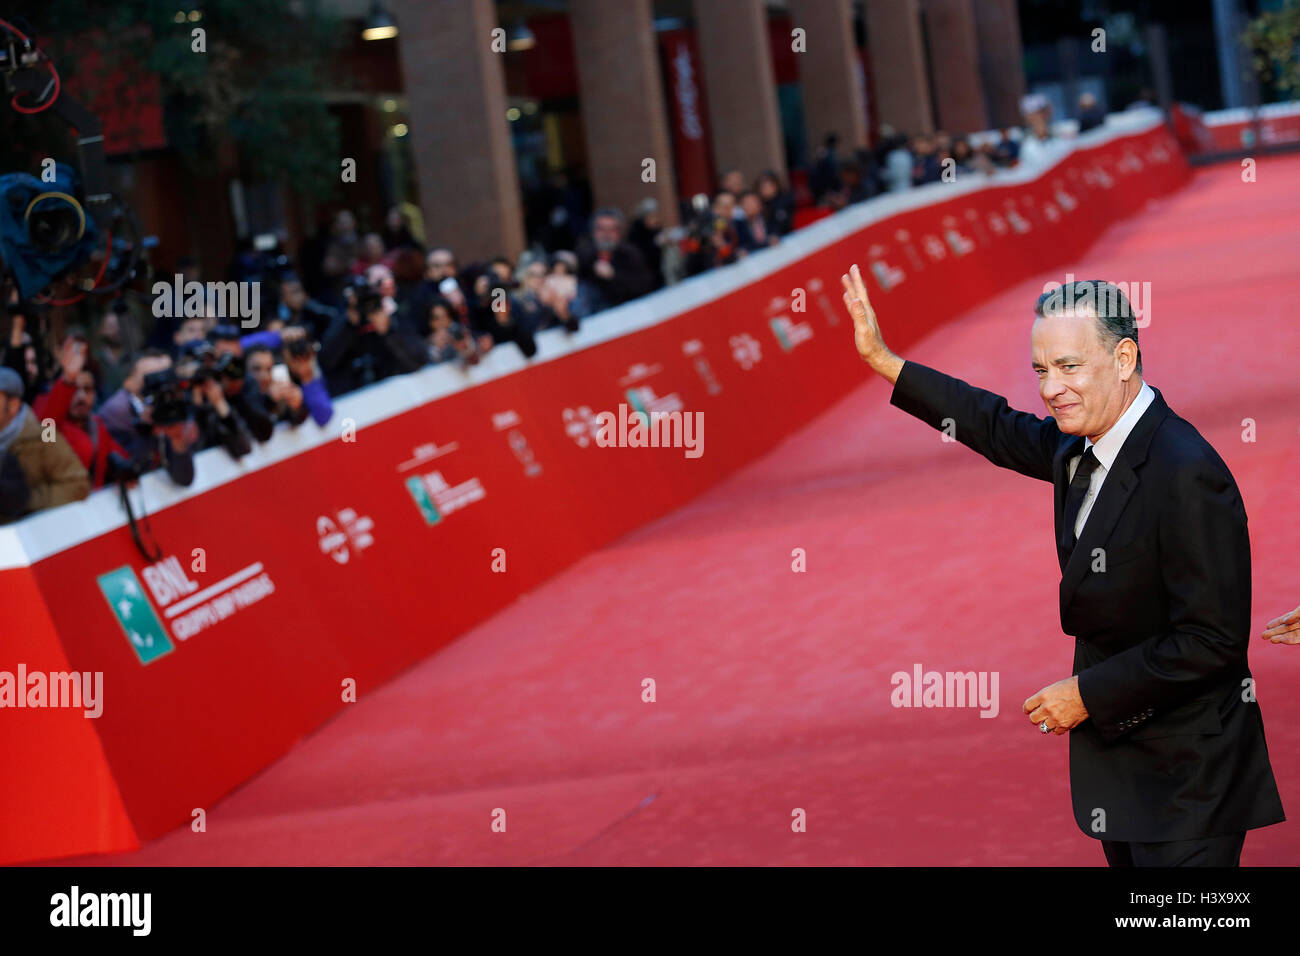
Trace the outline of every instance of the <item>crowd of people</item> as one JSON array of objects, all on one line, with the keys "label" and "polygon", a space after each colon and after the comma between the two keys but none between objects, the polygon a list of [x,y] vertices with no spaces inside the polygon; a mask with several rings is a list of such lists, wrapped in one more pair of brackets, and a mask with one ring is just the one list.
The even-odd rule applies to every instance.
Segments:
[{"label": "crowd of people", "polygon": [[[195,452],[217,446],[240,458],[280,428],[296,428],[310,418],[323,427],[333,416],[332,397],[432,364],[473,365],[495,346],[513,342],[527,358],[537,353],[536,334],[552,327],[574,332],[586,317],[777,244],[795,228],[795,208],[812,204],[832,211],[886,193],[1039,160],[1055,147],[1047,100],[1030,96],[1024,101],[1025,131],[965,136],[940,133],[907,137],[886,128],[875,147],[841,154],[836,136],[828,136],[797,192],[772,171],[748,181],[739,169],[723,171],[713,195],[697,195],[684,205],[679,224],[670,228],[653,198],[641,202],[630,224],[618,208],[583,209],[571,187],[553,189],[530,248],[519,257],[461,264],[452,248],[425,246],[417,209],[394,206],[376,231],[362,232],[352,211],[340,210],[291,256],[284,250],[243,244],[227,271],[226,281],[259,284],[261,322],[248,330],[211,303],[195,311],[178,299],[164,310],[120,299],[109,303],[88,327],[67,325],[52,342],[48,322],[31,306],[13,299],[0,379],[0,522],[84,496],[92,489],[161,468],[179,485],[193,482]],[[212,278],[188,257],[175,264],[181,287]],[[1094,101],[1080,100],[1081,130],[1103,121]]]}]

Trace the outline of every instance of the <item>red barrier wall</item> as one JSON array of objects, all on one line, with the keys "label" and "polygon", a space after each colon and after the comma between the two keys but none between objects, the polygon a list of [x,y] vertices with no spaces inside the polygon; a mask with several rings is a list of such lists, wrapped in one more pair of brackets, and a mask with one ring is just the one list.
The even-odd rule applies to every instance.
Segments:
[{"label": "red barrier wall", "polygon": [[[958,195],[932,188],[933,203],[866,225],[772,271],[750,262],[760,278],[709,303],[649,327],[432,401],[303,452],[167,507],[150,518],[165,561],[145,562],[122,527],[0,574],[0,592],[25,610],[23,643],[3,640],[0,671],[34,659],[105,673],[104,713],[96,720],[28,711],[22,725],[0,710],[0,745],[42,771],[12,775],[0,793],[0,861],[126,847],[188,821],[194,808],[210,806],[340,709],[346,679],[363,695],[582,556],[688,500],[781,440],[866,378],[840,301],[839,276],[852,261],[869,268],[872,299],[890,319],[890,344],[899,350],[1011,282],[1069,263],[1109,225],[1184,182],[1188,169],[1165,127],[1158,126],[1077,151],[1033,182],[998,185]],[[703,457],[689,459],[682,448],[600,448],[593,442],[592,415],[621,405],[704,413]],[[868,215],[859,207],[807,231],[812,240]],[[505,550],[505,573],[492,570],[497,548]],[[194,570],[199,548],[207,569]]]}]

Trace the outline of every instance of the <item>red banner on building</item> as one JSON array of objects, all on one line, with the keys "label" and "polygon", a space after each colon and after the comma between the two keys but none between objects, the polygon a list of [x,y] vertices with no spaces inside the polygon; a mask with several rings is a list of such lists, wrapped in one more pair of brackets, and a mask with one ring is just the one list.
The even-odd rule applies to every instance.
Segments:
[{"label": "red banner on building", "polygon": [[710,131],[699,54],[694,33],[690,30],[680,29],[658,34],[672,123],[672,135],[679,196],[686,199],[697,193],[712,194],[715,187],[715,176],[710,143]]}]

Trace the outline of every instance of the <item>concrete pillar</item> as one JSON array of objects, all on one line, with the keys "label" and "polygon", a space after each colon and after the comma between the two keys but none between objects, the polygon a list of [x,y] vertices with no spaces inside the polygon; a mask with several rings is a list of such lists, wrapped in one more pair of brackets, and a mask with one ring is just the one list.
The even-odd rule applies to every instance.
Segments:
[{"label": "concrete pillar", "polygon": [[838,133],[842,147],[851,150],[868,145],[865,105],[858,79],[858,59],[854,41],[852,0],[790,0],[790,10],[794,26],[806,30],[807,49],[798,59],[806,135],[810,153],[819,148],[828,132]]},{"label": "concrete pillar", "polygon": [[[652,0],[569,0],[569,10],[580,89],[588,169],[596,205],[618,207],[631,218],[635,206],[645,198],[656,198],[666,223],[676,223],[678,209],[672,148],[653,23]],[[654,159],[654,182],[642,180],[646,159]]]},{"label": "concrete pillar", "polygon": [[950,132],[964,133],[986,129],[988,125],[979,61],[979,52],[972,0],[923,0],[932,84],[932,91],[940,127]]},{"label": "concrete pillar", "polygon": [[934,132],[930,92],[920,20],[918,0],[866,0],[867,35],[880,124],[892,126],[899,132],[909,135]]},{"label": "concrete pillar", "polygon": [[1016,0],[979,0],[974,4],[976,28],[989,122],[992,127],[1001,128],[1021,123],[1020,101],[1027,91],[1023,59],[1023,51]]},{"label": "concrete pillar", "polygon": [[398,44],[410,118],[410,140],[428,243],[452,248],[462,262],[500,254],[515,258],[525,246],[520,190],[506,113],[503,53],[493,52],[491,31],[498,26],[493,0],[391,0],[390,6],[399,28]]},{"label": "concrete pillar", "polygon": [[786,164],[773,69],[768,40],[766,5],[762,0],[695,0],[693,5],[710,120],[713,154],[719,175],[732,167],[740,169],[750,181],[767,168],[785,176]]}]

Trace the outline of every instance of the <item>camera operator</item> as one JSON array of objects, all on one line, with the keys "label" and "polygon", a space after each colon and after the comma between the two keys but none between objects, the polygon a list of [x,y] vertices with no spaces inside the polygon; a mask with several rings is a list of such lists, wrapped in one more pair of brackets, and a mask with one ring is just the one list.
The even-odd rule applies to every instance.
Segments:
[{"label": "camera operator", "polygon": [[200,448],[224,447],[231,456],[237,459],[251,451],[252,443],[248,428],[241,416],[227,398],[226,389],[237,372],[241,382],[243,377],[242,359],[236,369],[229,355],[219,355],[213,347],[205,341],[191,347],[183,354],[175,369],[157,379],[159,408],[166,408],[168,420],[190,414],[198,430]]},{"label": "camera operator", "polygon": [[337,310],[308,297],[303,284],[296,274],[288,273],[281,277],[279,292],[279,304],[275,315],[287,326],[303,325],[307,327],[315,338],[320,338],[338,314]]},{"label": "camera operator", "polygon": [[535,328],[530,321],[530,315],[522,309],[507,283],[498,278],[492,278],[489,283],[487,295],[485,299],[487,314],[484,320],[484,332],[491,337],[493,345],[513,341],[527,359],[536,355],[537,347],[534,336]]},{"label": "camera operator", "polygon": [[687,275],[695,275],[736,260],[740,245],[740,239],[735,220],[736,200],[732,194],[724,191],[717,195],[710,206],[698,201],[694,201],[695,217],[689,229],[689,237],[682,243],[685,254],[685,271]]},{"label": "camera operator", "polygon": [[[300,424],[309,414],[321,427],[329,423],[333,413],[332,402],[316,357],[316,346],[309,328],[299,325],[290,325],[282,328],[251,333],[241,339],[248,376],[256,386],[273,418],[278,421],[287,421],[294,425]],[[283,351],[283,367],[277,366],[273,358],[276,351]]]},{"label": "camera operator", "polygon": [[415,371],[427,362],[425,344],[413,333],[397,324],[380,293],[364,285],[352,285],[346,290],[347,306],[345,313],[334,320],[325,334],[318,357],[325,374],[330,394],[337,395],[368,385],[393,375]]},{"label": "camera operator", "polygon": [[243,355],[242,334],[237,326],[217,325],[209,335],[210,349],[200,359],[222,383],[223,395],[258,442],[269,441],[274,429],[274,419],[262,394],[256,383],[249,380]]},{"label": "camera operator", "polygon": [[[121,387],[100,407],[99,418],[111,435],[127,453],[131,461],[140,472],[163,466],[173,481],[183,487],[191,484],[194,477],[193,450],[199,436],[197,428],[188,418],[188,404],[181,400],[179,409],[172,403],[164,403],[164,416],[156,418],[156,408],[168,375],[174,378],[172,357],[162,350],[149,348],[137,354]],[[146,382],[152,378],[155,387],[146,392]]]},{"label": "camera operator", "polygon": [[88,362],[88,343],[75,332],[65,338],[60,355],[61,374],[52,384],[50,389],[33,403],[33,412],[39,420],[53,419],[59,434],[65,438],[89,473],[92,489],[117,480],[134,480],[139,474],[126,451],[112,436],[100,417],[93,412],[96,395],[96,374]]},{"label": "camera operator", "polygon": [[24,386],[21,378],[12,368],[0,367],[0,523],[17,519],[28,513],[86,498],[90,490],[89,475],[70,445],[56,430],[52,441],[46,441],[41,423],[23,399]]},{"label": "camera operator", "polygon": [[[319,425],[326,425],[334,415],[334,403],[330,401],[329,389],[325,387],[325,377],[316,361],[317,346],[310,329],[302,325],[287,325],[282,328],[249,333],[241,339],[248,374],[268,403],[273,418],[299,424],[309,415]],[[290,401],[293,413],[288,419],[278,415],[272,406]],[[283,368],[278,368],[273,358],[277,351],[283,352]],[[259,350],[258,369],[253,368],[253,349]],[[300,397],[306,411],[299,417],[296,402]],[[274,386],[268,393],[268,382]],[[269,355],[260,355],[264,348]]]}]

